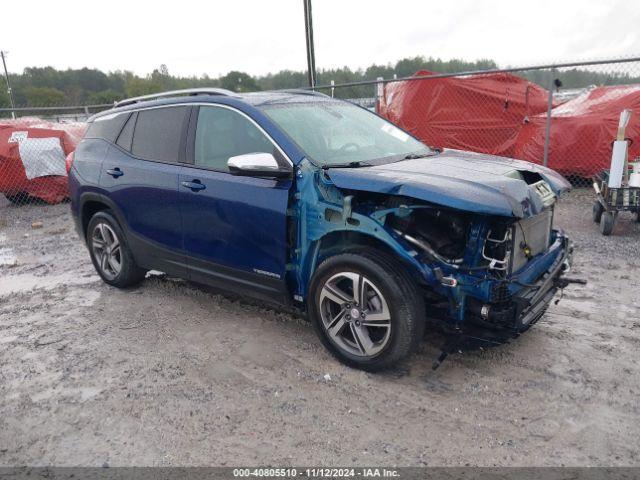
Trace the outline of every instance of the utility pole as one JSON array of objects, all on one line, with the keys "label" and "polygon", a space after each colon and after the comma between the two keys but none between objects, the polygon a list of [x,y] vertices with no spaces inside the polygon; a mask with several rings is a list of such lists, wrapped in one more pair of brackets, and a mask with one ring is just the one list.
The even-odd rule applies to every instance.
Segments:
[{"label": "utility pole", "polygon": [[315,56],[314,49],[313,30],[312,13],[311,0],[303,0],[304,5],[305,25],[306,44],[308,71],[308,81],[310,87],[314,88],[316,84],[316,79]]},{"label": "utility pole", "polygon": [[9,96],[10,105],[12,110],[11,111],[12,119],[15,119],[15,105],[13,99],[12,88],[11,88],[9,76],[6,64],[5,55],[4,51],[0,50],[0,55],[2,59],[7,87],[7,92]]}]

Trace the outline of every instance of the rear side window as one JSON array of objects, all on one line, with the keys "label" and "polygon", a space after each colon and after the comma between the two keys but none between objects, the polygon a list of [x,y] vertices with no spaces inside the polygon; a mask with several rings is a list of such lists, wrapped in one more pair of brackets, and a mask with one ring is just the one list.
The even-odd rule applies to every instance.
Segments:
[{"label": "rear side window", "polygon": [[199,110],[195,139],[195,165],[206,167],[221,171],[228,171],[227,161],[230,157],[250,153],[271,153],[278,158],[278,153],[273,144],[252,122],[242,115],[232,110],[221,107],[202,106]]},{"label": "rear side window", "polygon": [[131,148],[132,142],[135,124],[137,116],[137,112],[134,112],[128,119],[119,135],[116,143],[122,148],[130,152]]},{"label": "rear side window", "polygon": [[114,143],[123,126],[131,114],[128,112],[124,112],[119,114],[111,114],[96,118],[89,126],[85,135],[85,138],[100,138],[108,141]]},{"label": "rear side window", "polygon": [[131,151],[135,156],[145,159],[166,162],[178,162],[179,153],[182,133],[187,117],[189,107],[166,107],[139,111],[135,125]]}]

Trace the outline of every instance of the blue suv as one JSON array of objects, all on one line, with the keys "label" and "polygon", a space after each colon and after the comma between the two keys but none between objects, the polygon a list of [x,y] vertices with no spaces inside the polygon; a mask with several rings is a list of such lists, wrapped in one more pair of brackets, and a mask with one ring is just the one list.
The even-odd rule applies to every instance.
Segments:
[{"label": "blue suv", "polygon": [[552,227],[555,200],[570,184],[553,170],[522,161],[453,150],[436,151],[365,108],[309,91],[285,91],[238,94],[218,89],[194,89],[128,99],[93,117],[73,157],[69,175],[73,216],[99,276],[110,285],[124,289],[141,281],[150,269],[294,308],[309,317],[323,344],[345,364],[372,371],[392,366],[412,352],[423,337],[426,321],[436,321],[451,339],[473,337],[501,343],[522,333],[540,318],[557,290],[566,286],[571,250],[567,236]]}]

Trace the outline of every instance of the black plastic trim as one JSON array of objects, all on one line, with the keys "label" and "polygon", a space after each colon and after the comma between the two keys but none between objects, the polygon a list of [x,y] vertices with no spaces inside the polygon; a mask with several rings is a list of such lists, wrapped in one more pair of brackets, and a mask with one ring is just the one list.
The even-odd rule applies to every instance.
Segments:
[{"label": "black plastic trim", "polygon": [[264,300],[283,305],[290,305],[290,296],[284,279],[278,279],[229,267],[212,262],[206,261],[196,257],[188,256],[187,260],[189,271],[189,279],[195,282],[204,284],[230,292]]}]

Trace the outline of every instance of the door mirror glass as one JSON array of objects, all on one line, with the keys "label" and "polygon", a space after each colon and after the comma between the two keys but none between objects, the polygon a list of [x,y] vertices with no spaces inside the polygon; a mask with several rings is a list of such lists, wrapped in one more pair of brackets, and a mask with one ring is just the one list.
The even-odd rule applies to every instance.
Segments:
[{"label": "door mirror glass", "polygon": [[288,176],[291,172],[290,168],[284,168],[280,166],[273,155],[269,153],[249,153],[230,157],[227,163],[230,173],[237,175],[273,177],[281,177]]}]

